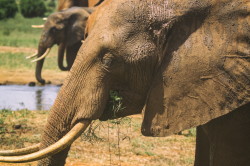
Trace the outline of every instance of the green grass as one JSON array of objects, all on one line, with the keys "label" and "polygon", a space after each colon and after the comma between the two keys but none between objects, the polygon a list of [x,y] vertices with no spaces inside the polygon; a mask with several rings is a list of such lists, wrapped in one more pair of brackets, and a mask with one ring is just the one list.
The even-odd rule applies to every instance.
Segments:
[{"label": "green grass", "polygon": [[44,114],[45,111],[37,111],[36,114],[26,109],[21,110],[17,111],[13,111],[8,109],[4,109],[0,110],[0,146],[14,146],[18,148],[24,147],[24,144],[28,142],[29,143],[35,143],[39,142],[39,136],[35,135],[32,135],[22,136],[22,133],[25,133],[33,131],[36,128],[32,126],[31,127],[30,123],[37,113],[38,114]]},{"label": "green grass", "polygon": [[[25,59],[25,57],[28,55],[24,53],[11,53],[7,52],[9,53],[0,53],[0,68],[11,69],[35,69],[35,67],[36,63],[31,63],[30,60]],[[55,70],[59,70],[57,66],[57,57],[55,56],[48,56],[45,60],[44,67],[43,67],[44,69]]]},{"label": "green grass", "polygon": [[42,29],[35,29],[30,26],[33,25],[39,25],[44,23],[44,21],[40,18],[24,18],[19,12],[13,19],[1,20],[0,23],[0,45],[4,46],[25,47],[32,47],[36,48],[41,34]]}]

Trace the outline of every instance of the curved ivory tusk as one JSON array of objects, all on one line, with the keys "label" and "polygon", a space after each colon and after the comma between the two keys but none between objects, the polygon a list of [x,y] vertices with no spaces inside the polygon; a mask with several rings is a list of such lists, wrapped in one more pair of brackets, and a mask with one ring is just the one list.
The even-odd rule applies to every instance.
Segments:
[{"label": "curved ivory tusk", "polygon": [[44,17],[43,20],[46,21],[47,19],[47,17]]},{"label": "curved ivory tusk", "polygon": [[85,121],[77,123],[67,134],[58,141],[48,147],[37,152],[26,155],[21,156],[3,157],[0,156],[0,162],[17,163],[27,162],[34,161],[50,156],[55,154],[61,151],[67,147],[75,141],[86,129],[89,125],[91,121],[89,120],[85,120]]},{"label": "curved ivory tusk", "polygon": [[40,60],[46,57],[49,53],[51,49],[52,48],[48,48],[44,54],[40,57],[31,61],[31,62],[35,62]]},{"label": "curved ivory tusk", "polygon": [[26,59],[29,59],[34,57],[37,56],[38,53],[36,51],[36,53],[30,56],[27,56]]},{"label": "curved ivory tusk", "polygon": [[32,28],[44,28],[44,25],[31,25]]},{"label": "curved ivory tusk", "polygon": [[39,151],[40,143],[38,144],[32,145],[32,146],[20,149],[12,150],[6,150],[0,151],[0,156],[16,156],[28,154]]}]

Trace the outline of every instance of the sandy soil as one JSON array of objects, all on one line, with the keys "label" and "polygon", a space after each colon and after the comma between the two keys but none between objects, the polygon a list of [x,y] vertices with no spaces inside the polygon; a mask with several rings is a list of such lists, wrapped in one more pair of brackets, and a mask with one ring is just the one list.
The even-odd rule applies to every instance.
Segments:
[{"label": "sandy soil", "polygon": [[32,48],[22,47],[16,47],[4,46],[0,46],[0,53],[9,52],[13,53],[17,53],[21,52],[24,53],[31,54],[36,52],[36,49]]},{"label": "sandy soil", "polygon": [[[161,138],[153,137],[146,137],[141,135],[140,130],[140,126],[142,119],[141,115],[137,115],[135,116],[131,116],[121,121],[119,125],[113,121],[104,122],[96,121],[93,123],[91,129],[87,129],[84,134],[73,143],[67,159],[66,166],[192,166],[194,157],[195,136],[175,135]],[[4,136],[0,134],[0,139],[2,138],[6,143],[0,141],[0,149],[13,149],[20,146],[22,144],[27,147],[32,144],[39,142],[41,133],[45,123],[47,115],[47,112],[41,111],[30,111],[21,113],[15,112],[15,114],[8,114],[6,118],[5,126],[10,133],[7,132]],[[14,164],[10,164],[0,163],[1,166],[35,166],[37,162],[30,162],[32,163]],[[16,124],[20,124],[23,126],[19,129],[13,130],[12,126]],[[10,139],[13,143],[9,143]]]},{"label": "sandy soil", "polygon": [[[28,84],[31,82],[37,82],[34,75],[34,71],[28,70],[7,70],[1,69],[0,76],[0,85],[13,84],[23,85],[24,84]],[[42,73],[43,77],[46,78],[46,81],[50,81],[51,83],[52,84],[59,85],[63,83],[63,81],[66,77],[68,72],[59,72],[48,70],[44,70]]]}]

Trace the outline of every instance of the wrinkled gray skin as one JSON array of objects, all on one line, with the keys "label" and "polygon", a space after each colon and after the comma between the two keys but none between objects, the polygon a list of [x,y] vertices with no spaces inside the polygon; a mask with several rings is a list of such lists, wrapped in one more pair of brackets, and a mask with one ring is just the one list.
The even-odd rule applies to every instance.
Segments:
[{"label": "wrinkled gray skin", "polygon": [[[47,49],[52,47],[55,44],[59,45],[58,52],[58,67],[63,71],[71,70],[70,69],[76,57],[78,51],[82,43],[81,42],[84,38],[84,34],[86,23],[88,17],[93,11],[93,9],[81,7],[72,7],[72,8],[51,14],[48,18],[45,24],[40,40],[38,48],[38,57],[44,54]],[[35,75],[38,82],[45,85],[45,81],[41,76],[43,64],[45,59],[41,59],[43,60],[38,61],[36,65],[36,71]],[[65,51],[66,53],[66,58],[67,66],[63,66],[63,62]]]},{"label": "wrinkled gray skin", "polygon": [[[42,149],[54,143],[62,137],[79,121],[99,119],[103,120],[135,114],[144,113],[142,128],[142,133],[147,136],[167,136],[188,128],[198,126],[198,141],[196,157],[196,165],[201,166],[241,166],[250,165],[249,157],[250,153],[250,129],[249,125],[250,109],[250,61],[250,43],[249,22],[250,6],[248,0],[204,0],[200,1],[188,0],[121,0],[117,1],[105,0],[89,18],[93,26],[89,28],[88,37],[82,46],[66,80],[63,85],[51,110],[42,138]],[[110,90],[116,90],[123,99],[123,110],[114,114],[108,108]],[[69,147],[59,153],[40,161],[38,165],[63,166],[69,149]]]}]

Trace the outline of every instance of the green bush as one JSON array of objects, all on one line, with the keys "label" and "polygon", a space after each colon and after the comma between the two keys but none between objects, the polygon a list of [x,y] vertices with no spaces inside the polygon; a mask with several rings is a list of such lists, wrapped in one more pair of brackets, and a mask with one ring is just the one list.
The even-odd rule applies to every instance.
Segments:
[{"label": "green bush", "polygon": [[40,17],[44,16],[45,12],[46,12],[46,8],[44,3],[43,0],[21,0],[20,3],[20,9],[23,16],[28,18],[35,17]]},{"label": "green bush", "polygon": [[[47,12],[49,12],[49,14],[54,12],[56,7],[56,2],[53,0],[51,0],[46,3]],[[47,14],[47,13],[46,12],[46,14]]]},{"label": "green bush", "polygon": [[10,18],[14,17],[18,10],[17,5],[15,1],[16,0],[0,0],[0,19],[9,18]]},{"label": "green bush", "polygon": [[49,1],[48,6],[52,8],[55,8],[56,6],[56,4],[54,0],[50,0],[52,1]]}]

